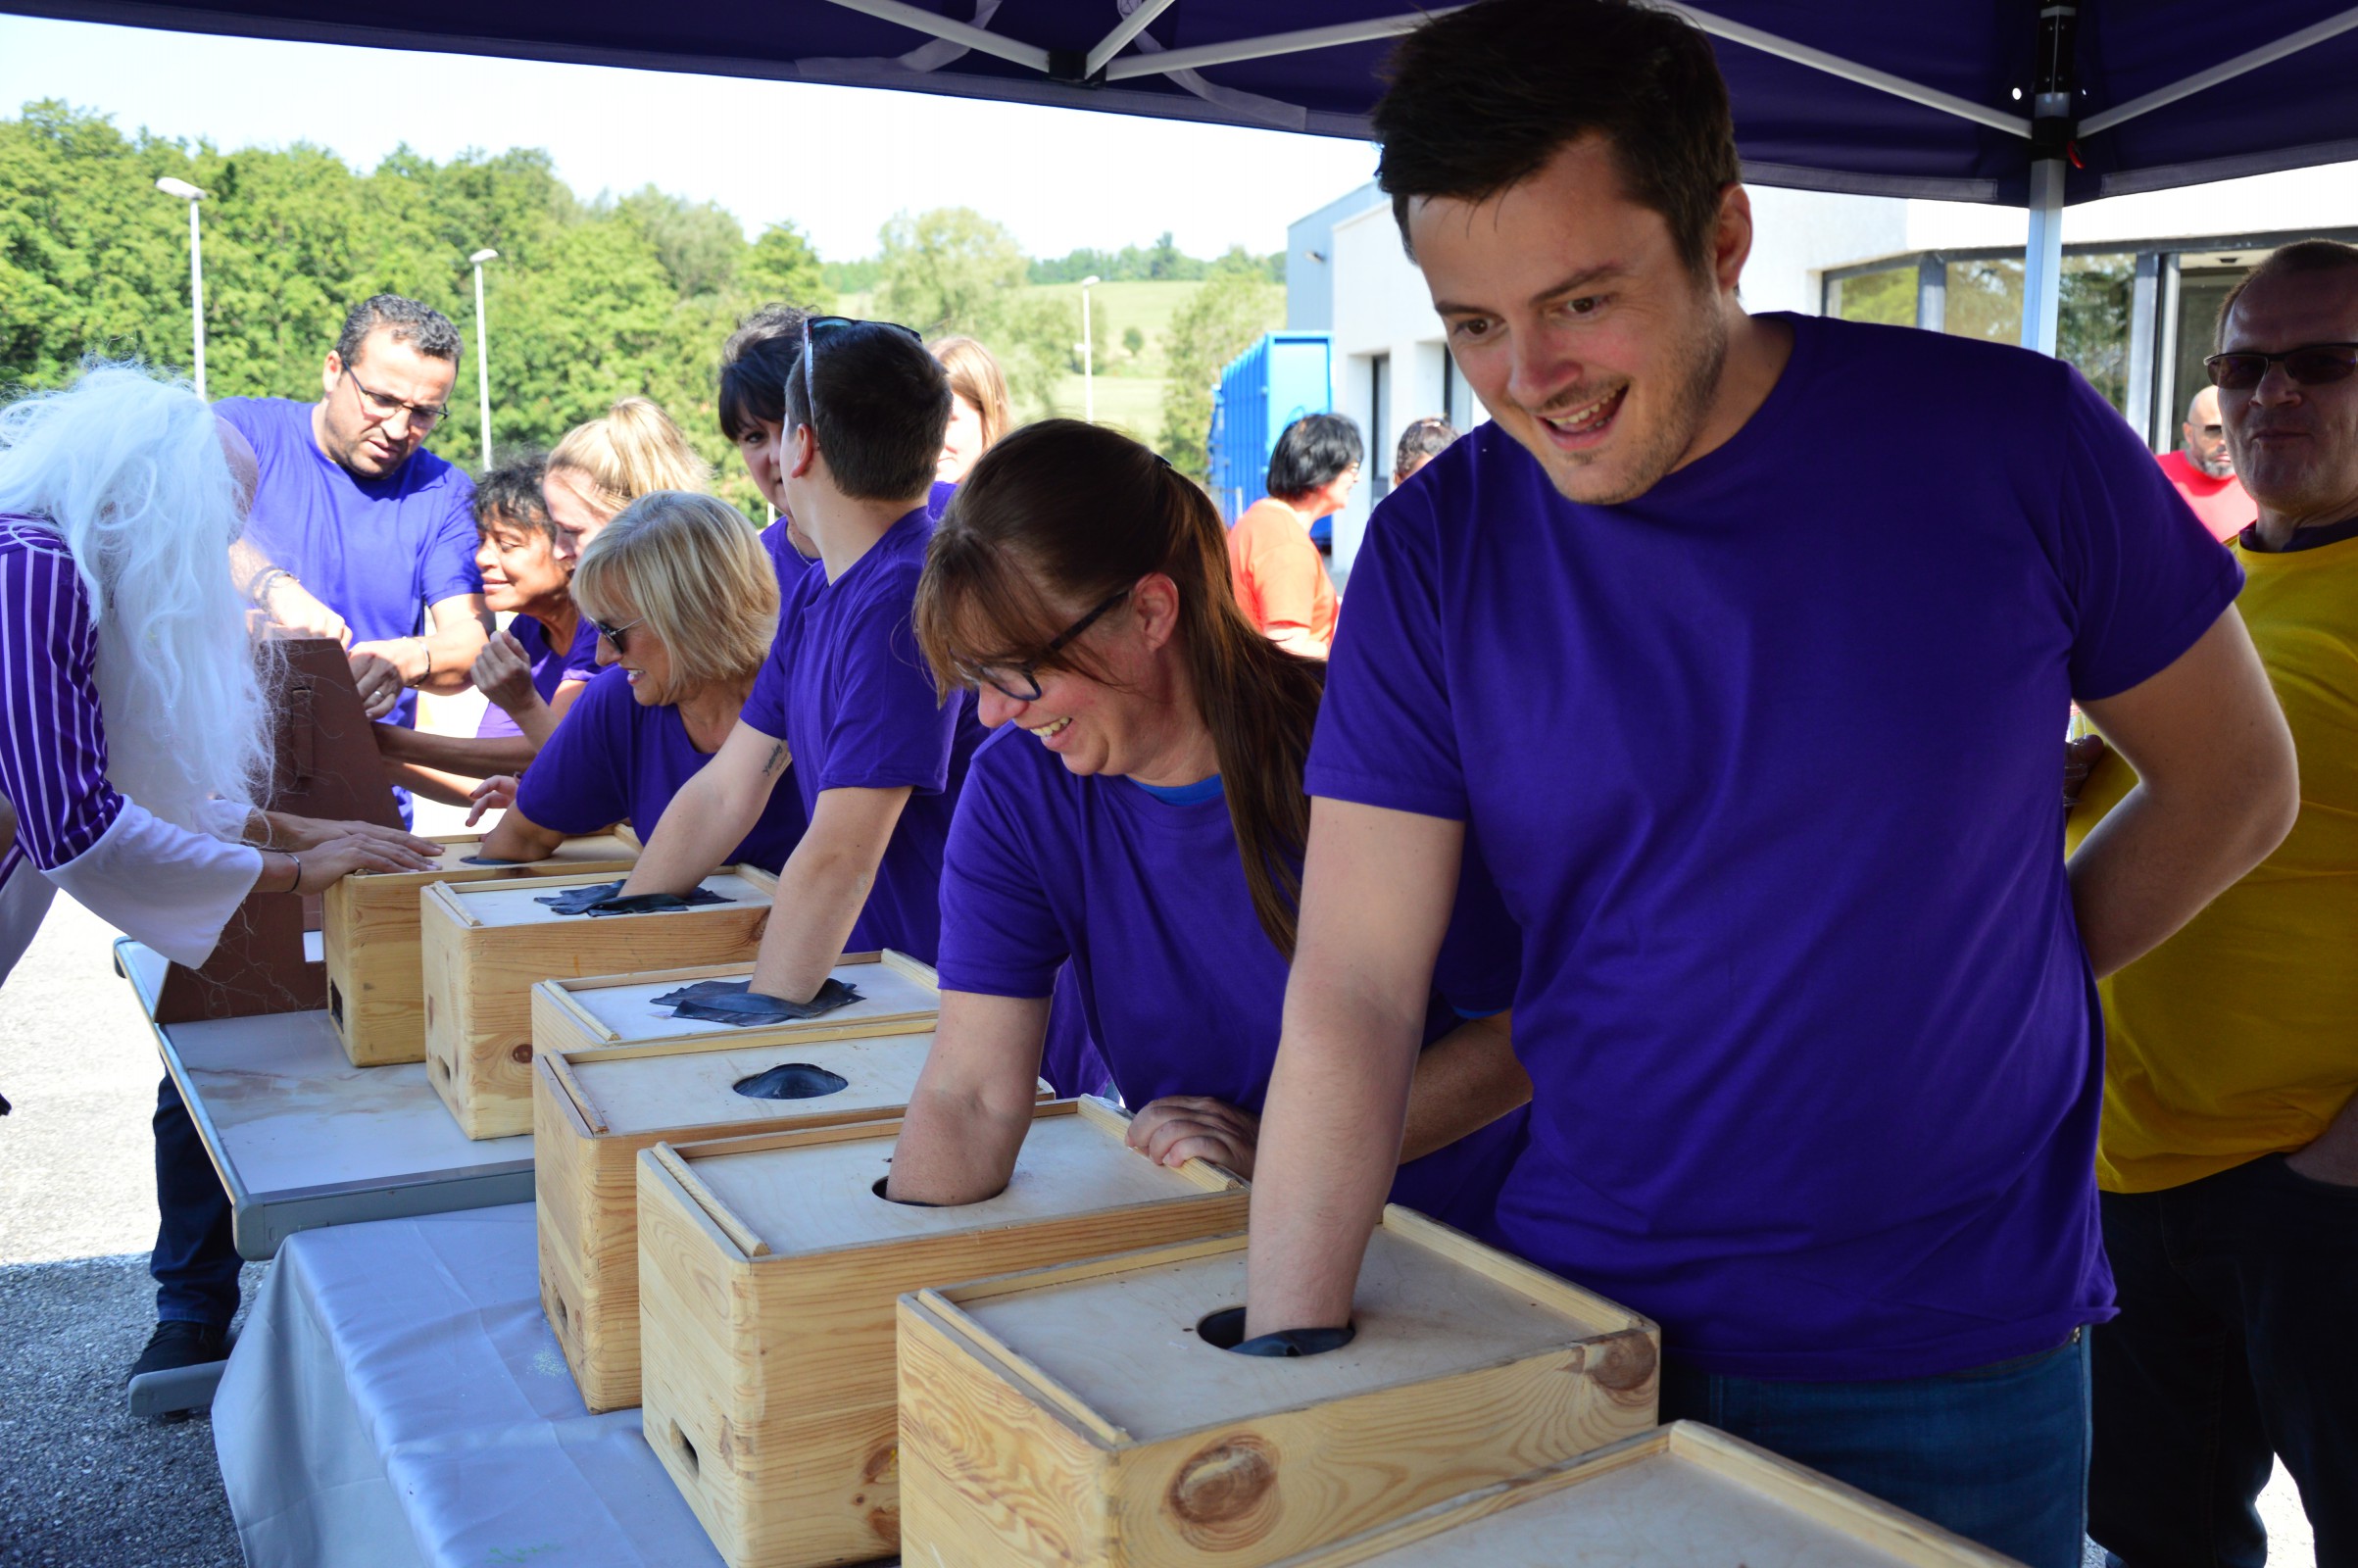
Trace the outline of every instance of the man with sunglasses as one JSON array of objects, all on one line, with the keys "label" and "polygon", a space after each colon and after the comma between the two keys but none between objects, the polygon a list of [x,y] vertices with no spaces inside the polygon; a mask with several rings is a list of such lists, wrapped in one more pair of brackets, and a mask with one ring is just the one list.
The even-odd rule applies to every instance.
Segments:
[{"label": "man with sunglasses", "polygon": [[352,668],[372,717],[413,724],[417,689],[448,694],[469,688],[468,669],[487,638],[488,618],[473,556],[472,484],[463,472],[421,447],[444,416],[459,369],[462,339],[445,316],[415,300],[384,293],[354,306],[322,367],[320,400],[221,399],[217,411],[244,434],[259,456],[262,477],[247,537],[232,558],[242,585],[257,605],[290,626],[348,634]]},{"label": "man with sunglasses", "polygon": [[755,821],[791,760],[810,824],[781,874],[751,990],[800,1003],[811,999],[844,950],[892,947],[933,963],[939,948],[939,877],[952,809],[980,732],[968,701],[941,702],[911,630],[911,609],[934,520],[927,504],[951,405],[948,378],[912,330],[891,323],[815,317],[802,321],[800,350],[787,372],[773,473],[783,507],[818,554],[818,564],[786,587],[776,644],[720,753],[675,796],[622,893],[683,892],[710,871]]},{"label": "man with sunglasses", "polygon": [[[2254,1503],[2279,1459],[2298,1484],[2321,1564],[2358,1564],[2358,247],[2311,240],[2274,252],[2228,296],[2209,368],[2234,463],[2258,511],[2234,543],[2247,579],[2237,602],[2299,748],[2302,808],[2284,844],[2172,938],[2103,982],[2107,1078],[2097,1163],[2104,1238],[2117,1284],[2119,1316],[2094,1332],[2090,1533],[2129,1568],[2262,1564],[2269,1544]],[[2081,817],[2093,821],[2137,781],[2124,766],[2093,779]]]},{"label": "man with sunglasses", "polygon": [[2171,484],[2214,537],[2223,541],[2233,538],[2255,514],[2253,502],[2236,477],[2220,411],[2218,388],[2205,383],[2190,399],[2182,428],[2184,446],[2159,457],[2158,464]]}]

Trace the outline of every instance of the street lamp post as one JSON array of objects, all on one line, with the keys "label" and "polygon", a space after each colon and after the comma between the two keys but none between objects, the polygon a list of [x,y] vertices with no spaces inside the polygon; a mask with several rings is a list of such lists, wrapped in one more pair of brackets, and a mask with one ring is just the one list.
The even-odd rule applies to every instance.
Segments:
[{"label": "street lamp post", "polygon": [[1093,273],[1080,281],[1084,327],[1083,348],[1085,420],[1094,423],[1094,361],[1090,290],[1103,280]]},{"label": "street lamp post", "polygon": [[487,319],[485,307],[483,264],[498,257],[496,249],[484,248],[471,254],[468,261],[472,264],[477,324],[477,350],[482,469],[487,473],[492,466],[493,455],[488,378]]},{"label": "street lamp post", "polygon": [[157,178],[155,186],[160,192],[184,201],[187,205],[190,233],[190,264],[194,359],[194,387],[201,400],[206,396],[205,333],[198,205],[207,193],[187,182],[171,176]]}]

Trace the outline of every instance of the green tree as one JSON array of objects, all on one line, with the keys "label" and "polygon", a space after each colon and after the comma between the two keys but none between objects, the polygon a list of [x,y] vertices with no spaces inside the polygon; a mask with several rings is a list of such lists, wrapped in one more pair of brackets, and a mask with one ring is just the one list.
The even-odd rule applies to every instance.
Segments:
[{"label": "green tree", "polygon": [[1284,324],[1284,292],[1250,272],[1216,272],[1173,318],[1165,343],[1168,376],[1163,398],[1159,451],[1173,466],[1202,483],[1209,478],[1208,440],[1214,389],[1225,367],[1265,332]]},{"label": "green tree", "polygon": [[1078,299],[1060,300],[1028,289],[1028,263],[1010,230],[971,209],[952,208],[896,217],[881,230],[877,313],[916,327],[930,337],[955,333],[972,336],[987,345],[1000,361],[1019,409],[1031,417],[1055,413],[1056,379],[1073,357],[1070,345],[1080,339]]},{"label": "green tree", "polygon": [[825,280],[824,269],[806,237],[790,223],[778,223],[765,228],[739,266],[737,276],[742,295],[758,303],[784,302],[830,314],[837,309],[836,291]]}]

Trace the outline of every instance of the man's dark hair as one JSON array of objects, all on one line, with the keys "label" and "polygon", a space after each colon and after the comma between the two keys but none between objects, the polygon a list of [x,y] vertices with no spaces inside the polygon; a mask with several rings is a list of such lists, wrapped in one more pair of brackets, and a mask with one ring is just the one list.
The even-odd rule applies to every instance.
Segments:
[{"label": "man's dark hair", "polygon": [[1412,421],[1402,432],[1397,445],[1394,471],[1396,475],[1411,466],[1419,460],[1429,460],[1440,455],[1457,438],[1457,433],[1443,417],[1427,416]]},{"label": "man's dark hair", "polygon": [[799,357],[802,322],[811,313],[789,304],[769,304],[745,318],[723,345],[716,411],[721,431],[733,443],[756,431],[760,423],[782,423],[785,416],[784,382]]},{"label": "man's dark hair", "polygon": [[1391,85],[1371,117],[1382,150],[1378,175],[1405,238],[1409,201],[1416,198],[1487,199],[1539,172],[1562,147],[1591,132],[1604,136],[1626,197],[1663,216],[1681,258],[1699,279],[1711,276],[1711,248],[1722,192],[1742,178],[1727,92],[1707,36],[1678,15],[1631,0],[1480,0],[1408,33],[1390,61]]},{"label": "man's dark hair", "polygon": [[946,371],[914,335],[884,322],[864,321],[830,328],[813,341],[811,369],[817,405],[815,418],[806,404],[800,349],[784,380],[786,422],[811,424],[835,486],[849,498],[878,501],[907,501],[926,493],[938,465],[951,409],[952,394]]},{"label": "man's dark hair", "polygon": [[1346,416],[1328,413],[1305,416],[1285,427],[1274,447],[1266,473],[1267,493],[1283,501],[1292,501],[1327,485],[1362,461],[1363,447],[1357,425]]},{"label": "man's dark hair", "polygon": [[410,344],[422,357],[458,364],[463,346],[459,331],[443,314],[418,301],[393,294],[377,294],[367,299],[349,310],[334,349],[347,368],[358,364],[367,338],[379,327],[389,328],[392,342]]},{"label": "man's dark hair", "polygon": [[2253,282],[2265,278],[2320,274],[2345,270],[2358,271],[2358,246],[2324,238],[2313,238],[2289,243],[2272,252],[2234,285],[2222,302],[2214,330],[2214,350],[2225,349],[2225,327],[2240,296]]},{"label": "man's dark hair", "polygon": [[546,508],[543,487],[547,465],[545,455],[534,453],[526,457],[515,459],[484,473],[476,480],[472,499],[473,514],[479,538],[495,520],[501,519],[539,531],[554,544],[560,534]]}]

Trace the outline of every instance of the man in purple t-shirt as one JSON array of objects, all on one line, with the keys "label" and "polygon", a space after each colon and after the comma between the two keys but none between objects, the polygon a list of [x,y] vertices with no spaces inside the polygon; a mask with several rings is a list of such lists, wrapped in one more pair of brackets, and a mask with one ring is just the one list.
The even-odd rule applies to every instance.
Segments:
[{"label": "man in purple t-shirt", "polygon": [[790,759],[810,823],[783,869],[752,981],[755,993],[808,1002],[846,949],[898,948],[931,964],[939,952],[939,878],[952,807],[980,733],[967,705],[940,701],[910,626],[915,588],[934,522],[927,504],[951,399],[946,375],[912,331],[887,323],[813,318],[788,376],[774,472],[781,507],[818,553],[818,564],[786,585],[777,639],[732,732],[710,763],[679,789],[622,893],[682,892],[711,870],[753,826]]},{"label": "man in purple t-shirt", "polygon": [[[1494,416],[1380,507],[1355,567],[1305,781],[1314,800],[1298,952],[1253,1183],[1249,1334],[1342,1323],[1390,1168],[1369,1129],[1400,1125],[1427,979],[1468,837],[1493,868],[1523,944],[1514,1042],[1534,1083],[1529,1144],[1501,1190],[1496,1229],[1516,1251],[1654,1318],[1662,1327],[1661,1414],[1723,1426],[2037,1565],[2080,1562],[2088,1441],[2085,1326],[2111,1313],[2092,1182],[2102,1041],[2092,981],[2159,941],[2276,844],[2296,810],[2294,761],[2280,712],[2232,603],[2240,578],[2111,410],[2064,364],[1934,333],[1744,314],[1736,290],[1752,236],[1727,102],[1707,39],[1682,17],[1617,0],[1481,0],[1411,34],[1377,116],[1386,184],[1460,368]],[[2074,700],[2136,765],[2147,793],[2064,864],[2059,746]]]}]

